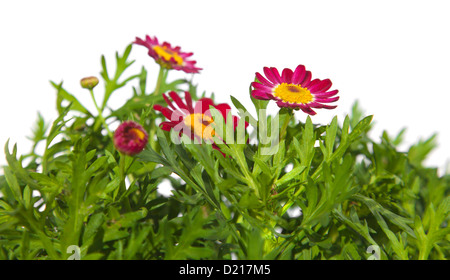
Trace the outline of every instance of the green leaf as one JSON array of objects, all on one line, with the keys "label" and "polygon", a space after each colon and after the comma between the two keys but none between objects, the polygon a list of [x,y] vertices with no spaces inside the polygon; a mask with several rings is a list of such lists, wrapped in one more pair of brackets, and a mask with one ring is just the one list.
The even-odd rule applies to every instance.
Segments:
[{"label": "green leaf", "polygon": [[134,61],[128,61],[129,56],[132,48],[132,44],[129,44],[126,48],[122,56],[120,56],[117,51],[115,56],[116,60],[116,69],[114,77],[109,77],[107,69],[106,60],[104,56],[101,57],[101,61],[102,67],[101,75],[105,81],[105,89],[104,98],[102,104],[100,108],[103,111],[109,99],[113,92],[122,87],[126,85],[126,83],[132,80],[141,76],[140,74],[134,75],[127,78],[123,81],[119,83],[119,80],[126,69],[134,63]]},{"label": "green leaf", "polygon": [[350,126],[352,129],[356,129],[355,128],[358,123],[362,119],[363,113],[363,112],[361,109],[358,101],[355,101],[352,107],[352,110],[350,122]]},{"label": "green leaf", "polygon": [[[10,169],[10,174],[17,179],[10,177],[8,178],[11,180],[18,180],[23,182],[31,187],[31,188],[39,190],[41,189],[41,186],[34,181],[30,176],[28,171],[24,169],[21,162],[17,160],[16,156],[17,152],[17,145],[15,144],[13,148],[12,153],[10,153],[9,148],[9,138],[5,144],[5,146],[4,153]],[[13,191],[15,191],[19,190],[14,186],[12,186],[16,189]],[[15,183],[11,181],[10,183],[15,184]],[[21,190],[20,193],[21,195]]]},{"label": "green leaf", "polygon": [[30,173],[31,178],[35,179],[37,181],[39,185],[44,187],[48,187],[48,189],[47,190],[51,192],[57,192],[60,188],[60,183],[54,178],[52,178],[47,175],[40,173]]},{"label": "green leaf", "polygon": [[103,156],[98,158],[90,165],[86,171],[86,176],[88,177],[92,176],[95,172],[102,168],[104,168],[108,160],[108,158],[107,156]]},{"label": "green leaf", "polygon": [[257,121],[248,111],[240,102],[240,101],[235,98],[234,96],[230,95],[231,100],[234,105],[238,110],[238,113],[240,117],[246,120],[248,119],[249,124],[255,127],[257,127]]},{"label": "green leaf", "polygon": [[151,148],[147,148],[137,155],[136,156],[136,157],[145,162],[152,162],[162,164],[166,166],[170,166],[170,163],[163,157],[157,153],[152,149]]},{"label": "green leaf", "polygon": [[22,196],[22,191],[17,180],[16,176],[14,176],[9,167],[4,167],[4,174],[9,187],[16,201],[20,203],[23,203]]},{"label": "green leaf", "polygon": [[302,165],[300,165],[295,167],[290,171],[277,180],[276,179],[275,183],[277,186],[281,186],[289,182],[295,178],[298,177],[296,178],[300,179],[300,175],[306,170],[306,167]]},{"label": "green leaf", "polygon": [[171,149],[168,142],[163,130],[161,128],[157,128],[157,133],[158,141],[164,154],[169,162],[174,165],[176,161],[175,156],[173,149]]},{"label": "green leaf", "polygon": [[297,152],[298,152],[300,157],[300,161],[303,166],[309,167],[313,158],[314,154],[314,145],[316,138],[315,138],[313,125],[310,117],[308,116],[307,121],[306,119],[305,127],[302,133],[302,138],[299,146],[296,147],[298,147]]},{"label": "green leaf", "polygon": [[408,152],[408,158],[410,162],[416,165],[421,166],[423,161],[424,161],[432,150],[436,148],[437,144],[436,143],[436,134],[435,134],[431,136],[431,137],[424,141],[422,140],[418,143],[410,147],[409,151]]},{"label": "green leaf", "polygon": [[348,141],[349,131],[350,123],[350,119],[347,115],[344,120],[344,121],[341,132],[341,143],[347,143]]},{"label": "green leaf", "polygon": [[57,90],[57,108],[60,115],[62,115],[65,110],[65,108],[63,108],[61,104],[63,100],[64,100],[68,101],[71,105],[70,106],[71,110],[79,111],[80,112],[87,115],[92,116],[92,114],[80,103],[76,97],[69,93],[62,87],[63,83],[57,84],[51,81],[51,85]]},{"label": "green leaf", "polygon": [[[259,158],[255,157],[253,159],[255,162],[257,164],[264,174],[270,177],[274,176],[273,175],[273,171],[272,173],[271,169],[267,166],[268,165]],[[254,171],[253,174],[255,174]]]},{"label": "green leaf", "polygon": [[257,113],[258,112],[261,110],[266,110],[267,106],[268,106],[269,100],[265,100],[255,99],[250,93],[250,96],[251,100],[255,107]]},{"label": "green leaf", "polygon": [[332,212],[335,218],[363,237],[366,241],[368,245],[378,245],[372,237],[369,232],[369,229],[367,223],[363,224],[360,221],[355,210],[352,207],[351,214],[351,219],[344,215],[340,209],[334,209]]},{"label": "green leaf", "polygon": [[100,212],[89,217],[89,220],[85,228],[83,235],[83,244],[88,243],[90,239],[93,239],[105,221],[105,217],[104,213]]},{"label": "green leaf", "polygon": [[415,238],[414,232],[408,224],[412,224],[414,222],[409,219],[398,215],[388,210],[374,200],[370,198],[364,196],[360,194],[355,194],[351,197],[365,204],[376,218],[378,218],[380,222],[382,222],[380,218],[382,214],[382,216],[386,217],[389,221],[397,226],[403,230],[409,235],[414,238]]},{"label": "green leaf", "polygon": [[213,201],[216,207],[216,208],[220,209],[220,205],[219,201],[220,199],[220,195],[217,190],[218,189],[213,187],[213,183],[210,178],[207,174],[203,173],[202,176],[203,181],[206,192],[211,200],[212,201]]},{"label": "green leaf", "polygon": [[325,160],[329,159],[333,152],[337,131],[337,117],[334,117],[330,125],[326,127],[325,146],[322,150],[325,156]]},{"label": "green leaf", "polygon": [[342,158],[350,144],[354,142],[359,136],[367,130],[372,120],[373,116],[370,116],[366,117],[358,123],[351,133],[346,137],[346,141],[341,141],[340,145],[339,146],[332,155],[329,159],[328,161],[323,161],[316,170],[312,176],[312,178],[317,179],[321,172],[324,164],[328,164],[333,161]]},{"label": "green leaf", "polygon": [[42,115],[38,111],[38,117],[32,130],[33,135],[30,137],[26,137],[29,139],[33,141],[35,146],[33,147],[36,147],[37,143],[45,139],[45,132],[47,131],[48,127],[48,125],[46,124],[44,119]]}]

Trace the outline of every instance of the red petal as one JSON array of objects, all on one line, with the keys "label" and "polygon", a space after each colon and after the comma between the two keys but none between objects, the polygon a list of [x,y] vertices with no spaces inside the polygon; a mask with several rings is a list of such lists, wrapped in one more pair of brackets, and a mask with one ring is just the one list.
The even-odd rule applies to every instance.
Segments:
[{"label": "red petal", "polygon": [[264,67],[263,69],[266,77],[272,82],[275,84],[281,84],[281,77],[280,79],[278,71],[275,72],[278,73],[278,77],[273,71],[274,68],[276,70],[276,68],[275,68]]},{"label": "red petal", "polygon": [[300,108],[301,110],[306,113],[312,115],[316,115],[316,112],[309,107],[310,106],[306,106],[302,104],[301,103]]},{"label": "red petal", "polygon": [[166,131],[170,131],[170,130],[179,123],[175,122],[162,122],[160,125],[162,129]]},{"label": "red petal", "polygon": [[329,103],[334,102],[339,100],[339,96],[331,98],[315,98],[315,101],[322,103]]},{"label": "red petal", "polygon": [[258,80],[258,81],[267,86],[272,87],[274,86],[274,84],[270,82],[259,73],[256,73],[256,77]]},{"label": "red petal", "polygon": [[256,82],[252,82],[251,84],[255,89],[262,90],[269,92],[271,92],[273,88],[273,86],[267,86],[267,85]]},{"label": "red petal", "polygon": [[261,90],[253,90],[251,93],[254,98],[256,99],[263,100],[267,100],[272,99],[271,96],[268,95],[265,91]]},{"label": "red petal", "polygon": [[295,70],[292,79],[292,83],[296,84],[300,84],[302,80],[303,80],[306,73],[305,66],[303,65],[298,65]]},{"label": "red petal", "polygon": [[167,119],[171,119],[173,113],[174,112],[169,109],[158,104],[157,104],[153,106],[154,110],[160,111]]},{"label": "red petal", "polygon": [[322,109],[320,108],[327,109],[333,109],[337,107],[337,105],[332,105],[334,106],[322,104],[317,102],[313,102],[307,105],[314,108]]},{"label": "red petal", "polygon": [[166,95],[167,94],[162,93],[164,94],[162,94],[164,99],[169,106],[172,110],[176,110],[176,109],[173,105],[172,103]]},{"label": "red petal", "polygon": [[188,110],[188,107],[184,104],[182,100],[178,95],[176,92],[172,91],[168,93],[170,94],[169,95],[181,110],[182,109]]},{"label": "red petal", "polygon": [[321,81],[319,80],[316,84],[312,85],[311,86],[312,82],[309,86],[309,90],[312,92],[325,92],[332,87],[332,82],[328,79],[326,79]]},{"label": "red petal", "polygon": [[282,72],[282,77],[281,77],[283,81],[290,84],[291,82],[292,84],[292,78],[294,73],[293,72],[291,69],[285,68]]},{"label": "red petal", "polygon": [[336,95],[338,92],[338,90],[332,90],[334,91],[319,93],[314,93],[314,96],[317,98],[326,98]]},{"label": "red petal", "polygon": [[203,98],[199,100],[198,100],[196,104],[194,109],[194,113],[200,113],[202,114],[209,110],[209,106],[214,104],[213,100],[209,98]]},{"label": "red petal", "polygon": [[303,80],[300,84],[303,86],[301,87],[308,87],[309,84],[311,80],[312,75],[310,71],[306,71],[305,74],[305,76]]},{"label": "red petal", "polygon": [[214,107],[221,112],[225,121],[227,120],[228,111],[229,112],[231,111],[231,107],[227,104],[225,103],[221,103],[223,104],[219,104]]},{"label": "red petal", "polygon": [[193,113],[192,112],[194,111],[192,103],[192,99],[191,95],[187,90],[185,93],[185,98],[186,102],[189,112]]}]

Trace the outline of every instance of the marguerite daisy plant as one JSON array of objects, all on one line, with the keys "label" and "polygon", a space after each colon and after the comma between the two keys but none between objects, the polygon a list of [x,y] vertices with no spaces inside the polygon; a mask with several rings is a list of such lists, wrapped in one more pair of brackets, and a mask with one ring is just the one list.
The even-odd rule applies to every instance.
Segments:
[{"label": "marguerite daisy plant", "polygon": [[328,79],[321,80],[317,79],[312,80],[311,72],[306,70],[304,65],[298,65],[294,71],[288,68],[284,69],[280,75],[276,67],[264,67],[265,78],[261,73],[256,73],[257,81],[252,83],[253,89],[251,93],[255,99],[268,100],[274,100],[279,107],[285,107],[295,109],[300,109],[304,112],[310,115],[315,115],[316,113],[313,109],[317,109],[321,108],[328,109],[333,109],[337,107],[336,105],[325,105],[336,101],[340,98],[334,95],[338,94],[338,90],[327,91],[332,87],[332,82]]}]

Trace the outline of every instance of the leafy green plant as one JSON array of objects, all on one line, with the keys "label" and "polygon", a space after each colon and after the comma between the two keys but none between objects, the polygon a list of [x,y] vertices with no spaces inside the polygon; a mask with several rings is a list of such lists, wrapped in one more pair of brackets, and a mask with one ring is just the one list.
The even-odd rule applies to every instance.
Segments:
[{"label": "leafy green plant", "polygon": [[[412,145],[407,152],[399,152],[403,131],[393,138],[385,131],[381,138],[375,140],[369,137],[373,116],[365,116],[356,102],[351,114],[341,121],[336,116],[327,124],[315,124],[309,116],[305,123],[295,121],[292,110],[282,109],[274,116],[263,113],[268,101],[251,98],[258,113],[254,118],[235,96],[230,99],[240,114],[240,118],[222,114],[216,107],[210,107],[214,130],[214,143],[197,143],[184,134],[179,144],[172,141],[175,134],[159,125],[164,120],[154,105],[167,105],[162,93],[188,89],[194,100],[201,100],[194,84],[186,79],[168,81],[170,67],[162,62],[154,91],[148,92],[148,73],[144,66],[138,74],[123,76],[133,61],[128,61],[133,45],[128,45],[122,55],[116,54],[116,69],[107,68],[106,57],[101,57],[101,75],[105,88],[102,102],[97,102],[94,90],[90,89],[97,112],[89,112],[83,104],[60,83],[51,82],[56,91],[56,108],[60,116],[50,124],[40,114],[29,138],[34,143],[29,154],[17,155],[17,146],[6,143],[5,152],[8,165],[3,167],[4,174],[0,178],[0,259],[67,259],[74,255],[72,248],[79,248],[80,259],[317,259],[367,259],[373,257],[371,248],[378,247],[381,259],[447,259],[450,247],[449,215],[450,207],[450,175],[438,176],[436,169],[424,166],[423,162],[435,146],[435,136]],[[110,125],[129,120],[139,123],[148,133],[149,141],[144,150],[135,156],[125,155],[116,149]],[[108,101],[118,88],[132,87],[133,96],[117,109],[108,108]],[[168,184],[172,187],[172,195],[166,196],[159,191],[160,187]],[[268,141],[270,135],[279,135],[276,143]],[[250,136],[245,129],[247,124],[256,132]],[[36,148],[41,141],[44,146],[42,155]],[[257,144],[249,144],[249,138],[255,138]],[[137,87],[130,86],[133,81],[137,82]]]}]

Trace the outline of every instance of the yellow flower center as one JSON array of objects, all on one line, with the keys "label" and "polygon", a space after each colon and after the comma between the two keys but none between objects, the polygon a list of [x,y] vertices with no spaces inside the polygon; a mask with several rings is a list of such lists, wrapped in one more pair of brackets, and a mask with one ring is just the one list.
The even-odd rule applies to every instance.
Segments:
[{"label": "yellow flower center", "polygon": [[166,47],[157,45],[153,47],[154,51],[156,52],[158,56],[163,58],[168,61],[172,60],[170,59],[173,58],[179,66],[183,64],[183,58],[178,55],[178,53],[174,52]]},{"label": "yellow flower center", "polygon": [[303,88],[302,86],[294,84],[283,83],[279,85],[274,89],[274,96],[278,97],[283,101],[289,103],[305,104],[309,103],[314,100],[313,96],[307,88]]},{"label": "yellow flower center", "polygon": [[135,128],[131,128],[133,129],[129,129],[135,134],[135,136],[141,140],[142,140],[146,137],[145,136],[144,132],[139,129]]},{"label": "yellow flower center", "polygon": [[198,136],[205,140],[211,140],[215,133],[214,129],[209,125],[214,122],[211,117],[208,116],[200,113],[195,113],[187,116],[184,120],[184,124],[188,127],[190,127],[193,132]]}]

